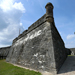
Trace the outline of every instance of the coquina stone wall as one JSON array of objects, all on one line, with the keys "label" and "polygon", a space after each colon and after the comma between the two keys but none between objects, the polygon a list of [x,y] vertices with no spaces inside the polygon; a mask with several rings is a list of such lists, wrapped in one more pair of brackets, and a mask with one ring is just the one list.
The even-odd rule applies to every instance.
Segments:
[{"label": "coquina stone wall", "polygon": [[[54,55],[53,44],[52,40],[51,27],[50,23],[49,23],[45,21],[44,22],[46,15],[44,15],[43,18],[39,19],[42,20],[44,21],[39,25],[39,20],[35,23],[37,24],[34,23],[32,26],[26,33],[25,31],[25,35],[22,37],[21,38],[17,37],[18,38],[20,38],[18,40],[14,41],[13,42],[10,53],[9,54],[6,60],[12,63],[17,64],[24,66],[28,68],[31,68],[36,70],[51,71],[53,70],[54,72],[55,68],[55,62]],[[32,28],[34,27],[33,25],[34,25],[38,26],[36,28]],[[30,32],[28,31],[31,29],[32,29]]]},{"label": "coquina stone wall", "polygon": [[0,48],[0,59],[6,59],[7,56],[9,52],[11,46],[7,47],[4,47]]},{"label": "coquina stone wall", "polygon": [[54,22],[53,13],[53,5],[50,3],[49,2],[46,6],[46,14],[44,15],[38,20],[29,27],[28,30],[26,30],[16,38],[14,39],[12,44],[11,49],[6,59],[6,61],[11,63],[16,64],[27,67],[27,68],[34,69],[38,71],[44,72],[48,72],[54,74],[56,74],[57,73],[64,62],[67,56],[67,52],[65,48],[64,43],[58,31],[55,26]]}]

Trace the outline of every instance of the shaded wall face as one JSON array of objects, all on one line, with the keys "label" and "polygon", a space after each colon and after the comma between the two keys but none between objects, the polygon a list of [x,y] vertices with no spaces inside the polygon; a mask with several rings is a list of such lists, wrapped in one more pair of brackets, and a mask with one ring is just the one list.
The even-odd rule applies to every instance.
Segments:
[{"label": "shaded wall face", "polygon": [[0,48],[0,59],[5,59],[7,56],[9,52],[10,48],[11,47],[7,47],[3,48]]},{"label": "shaded wall face", "polygon": [[54,22],[51,26],[52,34],[53,43],[54,47],[54,52],[55,58],[56,68],[58,72],[60,68],[64,62],[67,56],[66,50],[64,46],[64,43],[61,37],[54,24]]},{"label": "shaded wall face", "polygon": [[49,23],[48,22],[44,22],[44,23],[40,25],[40,26],[36,28],[26,35],[18,40],[14,43],[13,44],[9,55],[7,59],[7,61],[12,62],[10,63],[15,63],[26,67],[38,70],[49,71],[49,72],[52,71],[52,68],[55,68],[55,64],[53,50],[52,38],[51,33],[51,28]]}]

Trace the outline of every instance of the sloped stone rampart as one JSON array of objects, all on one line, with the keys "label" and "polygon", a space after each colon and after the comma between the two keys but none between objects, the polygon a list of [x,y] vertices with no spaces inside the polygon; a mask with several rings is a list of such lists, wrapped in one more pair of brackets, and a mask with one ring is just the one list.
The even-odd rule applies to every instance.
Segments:
[{"label": "sloped stone rampart", "polygon": [[16,38],[14,39],[9,53],[6,59],[6,61],[11,63],[20,65],[24,67],[31,68],[29,69],[34,69],[43,73],[45,72],[46,73],[51,73],[55,75],[59,70],[63,64],[65,60],[67,57],[68,53],[65,48],[64,43],[56,27],[55,26],[53,15],[53,5],[50,3],[49,2],[46,6],[46,14],[44,15],[38,20],[29,27],[28,30],[26,30]]}]

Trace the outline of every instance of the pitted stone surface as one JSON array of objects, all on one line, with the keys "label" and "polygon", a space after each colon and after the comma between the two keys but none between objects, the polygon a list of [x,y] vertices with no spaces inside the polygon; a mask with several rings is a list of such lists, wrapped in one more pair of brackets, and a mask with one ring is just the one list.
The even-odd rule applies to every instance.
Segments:
[{"label": "pitted stone surface", "polygon": [[53,8],[51,3],[50,2],[46,8],[46,14],[44,15],[38,20],[29,27],[28,30],[26,30],[16,38],[14,39],[12,44],[11,49],[6,60],[7,61],[11,63],[16,64],[27,67],[28,68],[34,69],[38,71],[45,72],[47,74],[56,74],[59,70],[67,57],[68,53],[65,48],[64,43],[58,31],[55,26],[53,15]]},{"label": "pitted stone surface", "polygon": [[51,70],[50,67],[56,68],[55,67],[54,59],[53,50],[52,39],[51,34],[51,30],[50,23],[46,22],[44,23],[35,29],[33,30],[25,36],[21,38],[14,43],[13,44],[11,48],[11,50],[7,58],[7,62],[8,61],[12,63],[18,64],[26,67],[31,68],[38,70],[42,70],[46,71],[45,70],[49,71]]},{"label": "pitted stone surface", "polygon": [[12,44],[11,49],[8,56],[6,60],[7,61],[11,63],[16,64],[27,67],[27,68],[31,68],[32,69],[44,71],[57,73],[65,60],[67,56],[67,54],[65,50],[66,50],[64,46],[64,43],[54,24],[55,23],[50,23],[46,21],[42,23],[41,24],[41,25],[37,27],[30,32],[26,34],[24,34],[26,35],[18,39]]}]

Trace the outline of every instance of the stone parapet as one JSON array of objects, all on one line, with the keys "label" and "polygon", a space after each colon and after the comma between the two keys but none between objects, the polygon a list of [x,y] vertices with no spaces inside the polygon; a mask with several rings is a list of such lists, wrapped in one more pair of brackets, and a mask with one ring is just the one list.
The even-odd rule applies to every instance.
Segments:
[{"label": "stone parapet", "polygon": [[13,40],[13,44],[14,43],[21,38],[36,28],[41,25],[46,21],[46,14],[44,15],[39,19],[31,25],[28,29],[29,30],[26,30],[21,34]]}]

